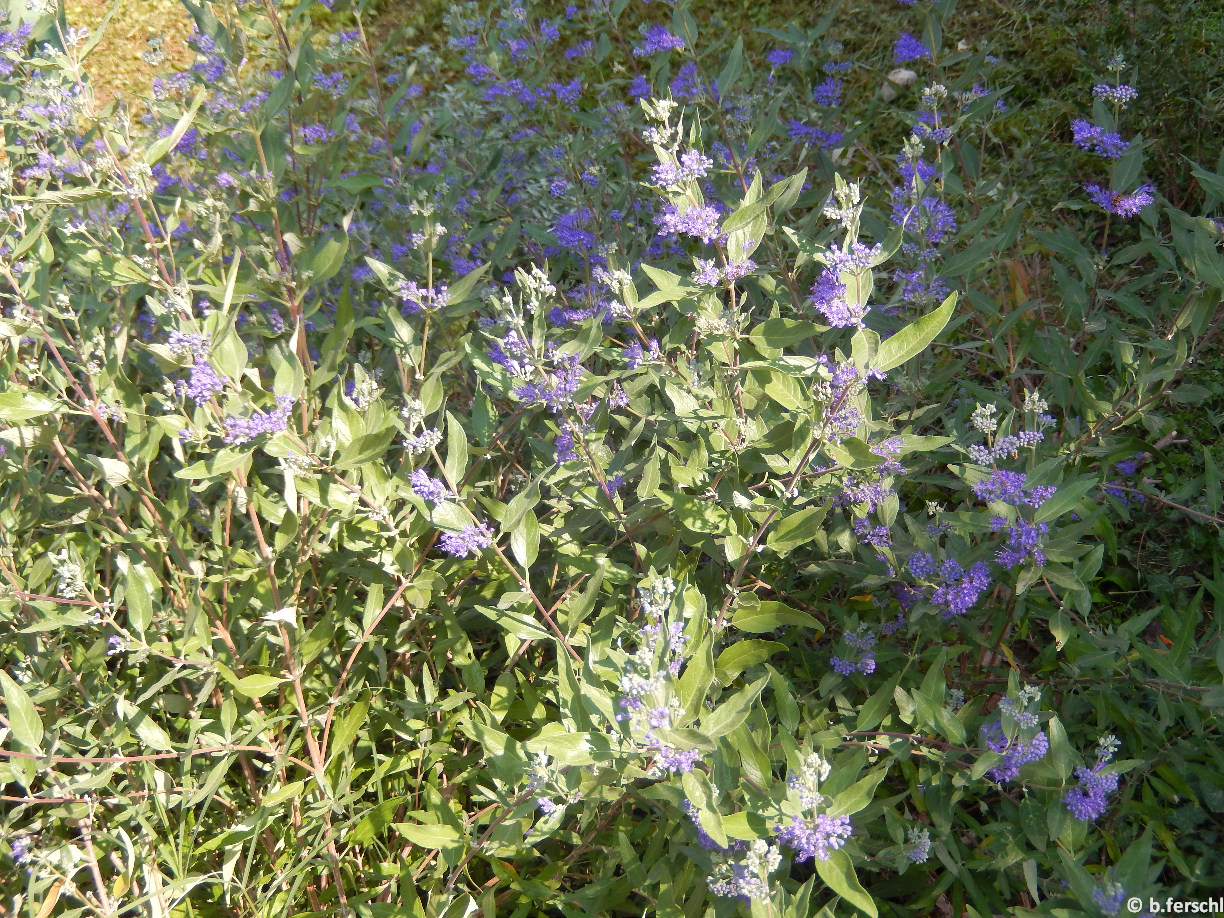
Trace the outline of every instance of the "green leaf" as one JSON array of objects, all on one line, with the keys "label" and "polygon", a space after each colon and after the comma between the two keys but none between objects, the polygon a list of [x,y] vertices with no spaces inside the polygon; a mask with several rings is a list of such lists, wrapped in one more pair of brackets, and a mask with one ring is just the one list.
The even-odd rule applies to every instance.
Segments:
[{"label": "green leaf", "polygon": [[504,515],[501,521],[501,534],[512,533],[516,530],[528,511],[532,510],[539,502],[541,497],[539,488],[540,476],[533,479],[525,489],[517,494],[508,504]]},{"label": "green leaf", "polygon": [[782,554],[788,553],[792,550],[812,540],[821,530],[830,505],[827,503],[822,505],[807,507],[782,519],[772,530],[767,537],[766,542],[767,547]]},{"label": "green leaf", "polygon": [[468,450],[467,433],[458,420],[451,412],[447,411],[447,454],[444,466],[449,477],[456,489],[460,489],[468,466]]},{"label": "green leaf", "polygon": [[742,689],[725,702],[704,716],[701,721],[701,732],[712,739],[716,739],[731,732],[745,722],[753,706],[771,677],[765,675],[750,685]]},{"label": "green leaf", "polygon": [[1055,495],[1042,503],[1033,513],[1033,521],[1038,523],[1055,519],[1063,514],[1076,508],[1084,496],[1099,484],[1095,479],[1089,479],[1061,486]]},{"label": "green leaf", "polygon": [[335,758],[344,750],[350,747],[367,718],[370,705],[369,697],[363,695],[357,702],[353,704],[335,724],[331,736],[331,757]]},{"label": "green leaf", "polygon": [[660,492],[657,496],[672,510],[674,520],[690,532],[702,534],[720,534],[734,533],[735,529],[734,521],[730,513],[712,501],[681,493],[668,493]]},{"label": "green leaf", "polygon": [[769,319],[749,331],[749,337],[754,345],[775,349],[782,349],[799,342],[812,338],[820,332],[821,327],[811,322],[780,317]]},{"label": "green leaf", "polygon": [[392,822],[398,809],[408,800],[409,796],[395,796],[387,799],[369,808],[344,839],[348,845],[365,845],[381,834]]},{"label": "green leaf", "polygon": [[460,833],[454,827],[440,824],[414,824],[396,823],[395,828],[401,835],[413,844],[426,849],[452,849],[462,847],[464,840]]},{"label": "green leaf", "polygon": [[344,236],[339,239],[335,238],[328,238],[315,248],[305,262],[305,267],[312,273],[311,284],[321,284],[337,274],[343,266],[349,245],[348,237]]},{"label": "green leaf", "polygon": [[550,639],[551,633],[539,624],[532,616],[514,609],[483,606],[477,606],[476,610],[512,635],[523,641],[544,641]]},{"label": "green leaf", "polygon": [[819,876],[830,889],[860,911],[874,918],[878,915],[873,899],[859,882],[849,855],[843,850],[833,851],[827,860],[815,860],[815,867]]},{"label": "green leaf", "polygon": [[743,37],[737,37],[735,44],[727,59],[726,63],[717,80],[717,90],[719,98],[725,98],[728,90],[739,76],[742,71],[743,63]]},{"label": "green leaf", "polygon": [[105,34],[106,30],[115,14],[124,0],[114,0],[105,16],[80,50],[77,60],[82,63],[93,51],[101,41]]},{"label": "green leaf", "polygon": [[707,776],[703,771],[690,771],[682,774],[682,784],[687,798],[697,809],[697,816],[703,829],[715,843],[723,847],[728,847],[728,840],[722,825],[721,815],[716,805],[716,796]]},{"label": "green leaf", "polygon": [[882,685],[859,709],[856,725],[856,730],[863,731],[871,730],[878,726],[891,706],[894,696],[894,689],[897,684],[895,679]]},{"label": "green leaf", "polygon": [[335,461],[335,467],[340,470],[356,468],[385,455],[388,447],[398,432],[392,425],[384,429],[365,434],[354,439],[342,449]]},{"label": "green leaf", "polygon": [[23,746],[32,751],[38,750],[44,735],[44,728],[35,706],[27,693],[6,671],[0,669],[0,685],[3,689],[8,721],[14,738]]},{"label": "green leaf", "polygon": [[488,270],[490,264],[486,263],[473,270],[448,288],[448,305],[456,305],[465,301],[478,282]]},{"label": "green leaf", "polygon": [[746,607],[737,611],[731,620],[731,624],[742,631],[753,633],[763,633],[772,631],[777,628],[794,625],[812,628],[823,633],[824,629],[816,619],[806,613],[776,601],[764,601],[755,606]]},{"label": "green leaf", "polygon": [[835,795],[832,802],[827,811],[831,816],[851,815],[860,811],[869,805],[874,796],[876,789],[887,774],[887,765],[874,771],[845,790]]},{"label": "green leaf", "polygon": [[728,234],[751,225],[753,221],[766,212],[768,205],[763,199],[755,202],[742,204],[734,213],[729,216],[720,229],[720,234]]},{"label": "green leaf", "polygon": [[885,371],[892,369],[924,350],[944,328],[950,319],[957,300],[957,293],[954,291],[947,297],[939,308],[898,331],[891,337],[881,342],[877,351],[875,369]]},{"label": "green leaf", "polygon": [[775,217],[788,211],[797,202],[807,176],[808,168],[804,167],[799,173],[775,183],[765,194],[764,201],[772,206]]},{"label": "green leaf", "polygon": [[538,521],[533,511],[529,510],[524,515],[522,521],[511,534],[510,545],[513,554],[520,564],[529,567],[534,564],[538,555],[540,539],[540,529]]},{"label": "green leaf", "polygon": [[234,684],[234,688],[241,694],[250,698],[262,697],[281,684],[285,680],[264,674],[253,674],[237,680]]},{"label": "green leaf", "polygon": [[737,642],[724,650],[719,656],[714,668],[715,675],[721,684],[728,685],[736,679],[741,672],[749,667],[766,661],[773,655],[786,649],[786,645],[779,642],[755,639],[750,639]]},{"label": "green leaf", "polygon": [[1221,483],[1221,474],[1209,448],[1203,447],[1202,451],[1204,462],[1204,477],[1207,505],[1210,512],[1214,514],[1220,511],[1222,502]]},{"label": "green leaf", "polygon": [[699,291],[698,289],[677,275],[651,265],[643,264],[642,269],[658,289],[656,293],[649,295],[638,303],[639,310],[653,307],[668,302],[677,302]]},{"label": "green leaf", "polygon": [[707,635],[702,640],[690,658],[679,681],[680,700],[687,714],[694,718],[703,711],[714,673],[713,656],[713,642],[711,636]]},{"label": "green leaf", "polygon": [[156,588],[152,573],[147,566],[139,562],[133,563],[122,553],[118,556],[120,568],[127,567],[124,574],[125,594],[129,624],[142,638],[152,622],[154,592]]},{"label": "green leaf", "polygon": [[176,146],[186,133],[199,110],[209,91],[208,87],[201,86],[197,91],[193,100],[187,111],[182,115],[169,135],[156,141],[147,148],[144,159],[145,164],[151,166],[157,162]]},{"label": "green leaf", "polygon": [[16,390],[0,392],[0,421],[17,424],[53,413],[59,407],[59,403],[43,396]]},{"label": "green leaf", "polygon": [[225,326],[212,347],[209,355],[221,375],[237,386],[241,386],[241,377],[248,363],[249,354],[246,346],[236,329],[235,323],[232,319]]},{"label": "green leaf", "polygon": [[118,487],[131,482],[130,468],[127,464],[119,460],[95,455],[87,455],[85,459],[102,474],[105,481],[113,487]]},{"label": "green leaf", "polygon": [[202,460],[178,470],[174,475],[178,478],[192,480],[200,480],[222,477],[250,460],[253,453],[251,449],[241,450],[226,448],[219,451],[207,460]]}]

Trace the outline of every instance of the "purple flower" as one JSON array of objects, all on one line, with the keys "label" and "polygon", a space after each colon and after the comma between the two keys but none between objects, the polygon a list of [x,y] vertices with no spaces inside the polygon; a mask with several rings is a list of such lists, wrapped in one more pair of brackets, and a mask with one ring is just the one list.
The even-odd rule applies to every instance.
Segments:
[{"label": "purple flower", "polygon": [[751,259],[739,262],[729,262],[724,270],[724,276],[728,283],[732,283],[737,280],[752,273],[756,269],[756,265]]},{"label": "purple flower", "polygon": [[560,215],[552,229],[560,247],[581,254],[594,251],[596,243],[596,236],[586,228],[594,219],[594,213],[588,208],[580,207],[578,210]]},{"label": "purple flower", "polygon": [[14,863],[19,865],[28,859],[31,846],[30,840],[28,836],[16,836],[10,842],[10,856]]},{"label": "purple flower", "polygon": [[1108,806],[1107,795],[1116,790],[1120,779],[1116,773],[1102,771],[1106,766],[1106,762],[1099,762],[1092,769],[1081,766],[1076,768],[1075,773],[1080,782],[1078,786],[1069,791],[1064,799],[1067,808],[1076,819],[1085,822],[1093,821],[1103,815]]},{"label": "purple flower", "polygon": [[1084,186],[1090,197],[1098,206],[1110,213],[1125,218],[1133,217],[1143,208],[1154,202],[1154,186],[1146,183],[1131,193],[1118,193],[1097,184],[1089,184]]},{"label": "purple flower", "polygon": [[677,750],[663,744],[657,751],[654,761],[654,768],[668,771],[670,773],[687,773],[692,771],[696,762],[701,758],[700,753],[697,749],[682,751]]},{"label": "purple flower", "polygon": [[928,244],[937,245],[947,233],[956,231],[958,225],[954,209],[934,196],[924,196],[916,204],[898,188],[893,191],[893,209],[891,217],[893,223],[907,230],[919,232]]},{"label": "purple flower", "polygon": [[894,62],[900,64],[919,59],[930,59],[931,51],[920,41],[908,32],[903,32],[894,45]]},{"label": "purple flower", "polygon": [[445,533],[441,539],[441,547],[444,552],[455,558],[465,558],[469,555],[488,547],[492,544],[492,532],[486,524],[479,523],[465,527],[460,533]]},{"label": "purple flower", "polygon": [[446,501],[450,495],[449,490],[443,481],[431,477],[422,469],[417,469],[411,473],[410,480],[414,493],[436,506]]},{"label": "purple flower", "polygon": [[644,39],[643,45],[633,47],[633,55],[637,57],[643,57],[652,55],[656,53],[684,49],[684,44],[683,40],[669,32],[664,26],[656,24],[648,26],[643,25],[641,29]]},{"label": "purple flower", "polygon": [[717,286],[721,281],[722,277],[722,273],[713,259],[708,260],[696,259],[697,271],[691,276],[695,284],[706,286]]},{"label": "purple flower", "polygon": [[586,40],[567,49],[564,53],[567,60],[573,60],[584,55],[591,53],[594,49],[594,42],[590,40]]},{"label": "purple flower", "polygon": [[704,243],[708,244],[719,238],[720,214],[713,206],[691,206],[682,214],[675,205],[668,205],[657,221],[660,227],[660,234],[688,235],[701,239]]},{"label": "purple flower", "polygon": [[1106,158],[1117,158],[1129,148],[1129,143],[1123,140],[1118,133],[1105,133],[1104,129],[1082,119],[1077,119],[1072,122],[1073,138],[1073,143],[1087,152],[1095,152]]},{"label": "purple flower", "polygon": [[938,176],[939,172],[937,165],[928,163],[922,158],[912,161],[901,153],[898,157],[898,170],[903,183],[907,189],[913,189],[915,175],[924,185],[929,184]]},{"label": "purple flower", "polygon": [[985,501],[999,501],[1016,507],[1027,506],[1035,508],[1039,507],[1057,492],[1056,486],[1026,486],[1026,474],[1012,471],[995,469],[987,478],[973,484],[972,489],[978,498]]},{"label": "purple flower", "polygon": [[560,464],[566,462],[578,460],[578,454],[575,448],[575,443],[573,435],[569,431],[564,431],[557,434],[554,442],[555,454],[555,461]]},{"label": "purple flower", "polygon": [[790,62],[793,57],[794,51],[787,49],[771,49],[765,56],[767,62],[773,67],[777,67],[782,66]]},{"label": "purple flower", "polygon": [[791,825],[776,828],[775,833],[780,841],[796,851],[795,862],[801,862],[810,858],[822,861],[827,861],[832,852],[842,847],[851,834],[850,816],[831,817],[826,814],[819,814],[810,822],[798,816],[793,817]]},{"label": "purple flower", "polygon": [[1048,524],[1043,522],[1034,524],[1020,518],[1009,524],[1005,518],[996,515],[991,522],[992,529],[997,532],[1005,530],[1007,535],[1007,545],[997,553],[996,557],[1000,564],[1010,570],[1030,560],[1039,567],[1045,563],[1046,557],[1040,549],[1041,541],[1048,533]]},{"label": "purple flower", "polygon": [[540,404],[557,414],[565,407],[573,403],[574,396],[581,382],[583,371],[578,354],[571,354],[555,360],[555,372],[546,373],[542,381],[528,383],[514,388],[514,394],[528,404]]},{"label": "purple flower", "polygon": [[276,408],[270,412],[254,411],[249,418],[242,418],[227,416],[224,421],[224,438],[226,443],[232,445],[244,444],[265,433],[275,433],[286,429],[290,410],[295,401],[293,397],[282,395],[276,397]]},{"label": "purple flower", "polygon": [[688,180],[700,179],[706,176],[709,169],[714,165],[713,160],[706,156],[698,150],[691,149],[680,155],[681,178]]},{"label": "purple flower", "polygon": [[1010,455],[1014,458],[1020,449],[1032,447],[1043,441],[1046,436],[1040,431],[1022,431],[1016,434],[1004,436],[997,438],[993,447],[989,447],[984,444],[975,444],[968,447],[968,452],[975,462],[984,465],[990,465],[997,461]]},{"label": "purple flower", "polygon": [[877,642],[876,634],[869,628],[865,628],[858,632],[849,632],[844,635],[844,643],[854,651],[845,658],[835,656],[831,658],[832,669],[840,675],[847,676],[857,672],[869,674],[875,671],[874,649]]},{"label": "purple flower", "polygon": [[229,380],[225,377],[220,377],[204,357],[198,355],[192,368],[190,379],[186,386],[186,394],[197,404],[203,404],[223,390],[224,384]]},{"label": "purple flower", "polygon": [[440,285],[436,288],[419,286],[415,281],[406,281],[400,284],[398,292],[402,301],[401,312],[405,314],[417,314],[427,309],[432,310],[444,308],[449,301],[448,285]]},{"label": "purple flower", "polygon": [[1082,822],[1091,822],[1103,815],[1108,806],[1107,796],[1117,789],[1119,782],[1119,774],[1104,771],[1118,747],[1116,739],[1112,737],[1105,737],[1100,742],[1101,746],[1095,765],[1090,768],[1082,766],[1076,768],[1074,772],[1080,784],[1068,792],[1064,798],[1065,805],[1075,818]]},{"label": "purple flower", "polygon": [[943,609],[943,617],[947,619],[964,614],[975,604],[980,595],[990,584],[989,567],[983,562],[976,562],[966,572],[955,559],[947,559],[937,567],[929,554],[919,553],[911,557],[908,566],[912,575],[921,579],[935,579],[944,581],[933,590],[930,600],[932,604]]},{"label": "purple flower", "polygon": [[892,538],[890,529],[886,526],[881,525],[872,527],[867,517],[859,517],[852,522],[855,534],[864,542],[875,547],[880,548],[891,546]]},{"label": "purple flower", "polygon": [[983,741],[991,751],[1003,755],[1004,759],[1000,764],[990,769],[987,773],[992,779],[1000,783],[1006,783],[1018,778],[1021,765],[1037,761],[1044,757],[1049,749],[1048,739],[1044,731],[1039,731],[1026,743],[1017,738],[1013,739],[1007,737],[1002,728],[1001,721],[997,721],[982,728]]},{"label": "purple flower", "polygon": [[842,272],[867,270],[882,250],[882,246],[869,247],[860,243],[855,243],[844,251],[836,243],[827,251],[828,263],[811,290],[811,302],[825,317],[829,324],[835,327],[861,326],[863,318],[869,310],[868,304],[847,301],[847,287],[842,281]]},{"label": "purple flower", "polygon": [[624,486],[625,480],[623,473],[618,473],[610,479],[606,481],[602,488],[606,496],[610,499]]},{"label": "purple flower", "polygon": [[1100,101],[1112,102],[1123,107],[1137,98],[1138,94],[1134,88],[1128,85],[1122,84],[1115,87],[1107,84],[1099,84],[1093,87],[1093,97]]},{"label": "purple flower", "polygon": [[638,99],[648,97],[652,94],[653,90],[649,79],[642,75],[637,75],[631,80],[629,88],[629,93],[633,98]]},{"label": "purple flower", "polygon": [[804,124],[796,120],[789,120],[788,125],[788,134],[792,140],[800,141],[827,149],[834,148],[841,142],[843,137],[842,133],[835,131],[826,131],[822,129]]},{"label": "purple flower", "polygon": [[834,108],[840,106],[842,102],[843,81],[837,78],[829,76],[813,90],[813,100],[819,105]]}]

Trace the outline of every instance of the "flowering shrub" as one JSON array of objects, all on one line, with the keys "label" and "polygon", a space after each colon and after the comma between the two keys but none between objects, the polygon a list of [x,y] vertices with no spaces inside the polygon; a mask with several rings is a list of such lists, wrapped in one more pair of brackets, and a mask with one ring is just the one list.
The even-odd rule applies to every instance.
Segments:
[{"label": "flowering shrub", "polygon": [[[740,914],[1116,914],[1120,896],[1185,896],[1224,873],[1218,848],[1180,846],[1177,832],[1224,809],[1218,754],[1201,740],[1224,702],[1215,625],[1195,597],[1168,646],[1149,644],[1150,615],[1118,614],[1098,588],[1137,459],[1171,433],[1159,410],[1208,336],[1224,287],[1219,225],[1172,207],[1142,175],[1146,140],[1122,136],[1119,114],[1137,90],[1116,80],[1082,93],[1094,116],[1064,125],[1062,145],[1113,171],[1107,188],[1088,173],[1042,176],[1065,185],[1067,221],[1032,224],[994,126],[1007,115],[1004,72],[984,49],[955,48],[947,4],[913,5],[913,25],[880,60],[855,60],[820,27],[765,30],[767,50],[738,35],[705,35],[692,4],[456,5],[434,46],[376,52],[363,25],[324,39],[310,31],[312,8],[184,1],[197,22],[195,66],[158,80],[146,124],[94,106],[80,63],[98,41],[41,10],[0,40],[6,65],[0,493],[0,616],[5,624],[0,763],[10,911],[46,901],[65,914]],[[881,117],[878,85],[895,62],[922,70],[916,89],[889,97],[895,148],[864,147],[862,112]],[[1045,267],[1040,290],[1022,260],[1036,253]],[[1075,751],[1106,735],[1091,766]]]}]

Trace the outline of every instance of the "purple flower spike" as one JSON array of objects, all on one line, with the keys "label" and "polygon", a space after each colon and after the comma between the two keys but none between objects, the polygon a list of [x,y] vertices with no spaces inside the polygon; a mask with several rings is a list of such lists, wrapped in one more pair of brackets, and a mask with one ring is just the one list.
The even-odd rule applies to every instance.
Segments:
[{"label": "purple flower spike", "polygon": [[897,65],[920,59],[930,59],[932,53],[923,43],[908,32],[903,32],[894,45],[894,60]]}]

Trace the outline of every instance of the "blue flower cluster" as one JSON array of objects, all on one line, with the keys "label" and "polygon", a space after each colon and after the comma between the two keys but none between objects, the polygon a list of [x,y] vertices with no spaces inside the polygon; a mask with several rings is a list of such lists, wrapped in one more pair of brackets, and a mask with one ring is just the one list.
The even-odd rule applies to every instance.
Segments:
[{"label": "blue flower cluster", "polygon": [[286,430],[289,414],[295,400],[292,396],[282,395],[275,398],[276,408],[270,411],[255,411],[247,418],[227,416],[224,421],[224,440],[228,445],[242,445],[265,433],[273,433]]},{"label": "blue flower cluster", "polygon": [[198,404],[204,403],[222,392],[228,378],[219,376],[211,365],[204,357],[197,357],[191,371],[190,378],[185,387],[185,394]]},{"label": "blue flower cluster", "polygon": [[903,64],[915,60],[930,59],[931,55],[930,49],[918,39],[908,32],[903,32],[896,41],[894,47],[894,63]]},{"label": "blue flower cluster", "polygon": [[482,523],[475,523],[466,527],[457,533],[446,533],[441,537],[440,546],[445,553],[455,558],[465,558],[491,545],[493,540],[493,533],[487,525]]},{"label": "blue flower cluster", "polygon": [[869,246],[857,242],[843,248],[834,243],[826,254],[826,266],[811,289],[811,302],[825,317],[832,327],[862,326],[863,319],[871,307],[866,303],[850,302],[847,298],[847,288],[842,272],[864,274],[870,271],[873,263],[879,259],[882,252],[882,245]]},{"label": "blue flower cluster", "polygon": [[1044,731],[1037,732],[1026,742],[1016,737],[1009,737],[1002,728],[1001,721],[996,721],[982,728],[983,741],[990,750],[1004,756],[1003,762],[987,771],[988,776],[1000,783],[1006,783],[1018,778],[1021,766],[1038,761],[1046,755],[1049,749],[1048,739]]},{"label": "blue flower cluster", "polygon": [[1099,743],[1097,761],[1092,767],[1079,766],[1074,771],[1079,784],[1067,793],[1064,800],[1067,810],[1080,822],[1091,822],[1101,817],[1108,807],[1107,796],[1117,790],[1119,779],[1117,772],[1105,771],[1118,749],[1118,740],[1112,736],[1102,737]]},{"label": "blue flower cluster", "polygon": [[864,629],[860,632],[848,632],[842,640],[855,652],[844,657],[836,656],[831,657],[831,664],[834,671],[841,675],[850,675],[856,672],[869,674],[875,671],[876,663],[873,652],[877,641],[875,633],[869,629]]},{"label": "blue flower cluster", "polygon": [[[1146,183],[1131,191],[1111,188],[1097,183],[1087,183],[1083,186],[1091,200],[1107,213],[1127,219],[1134,217],[1155,201],[1155,187]],[[1130,145],[1119,133],[1081,119],[1076,119],[1072,121],[1073,141],[1081,149],[1098,154],[1106,159],[1114,159],[1124,154]],[[1137,98],[1138,93],[1133,87],[1126,85],[1099,84],[1092,89],[1095,100],[1113,103],[1118,112]]]},{"label": "blue flower cluster", "polygon": [[812,858],[822,861],[827,861],[832,852],[842,847],[852,832],[849,816],[832,817],[822,813],[817,815],[810,821],[796,815],[790,824],[776,829],[775,833],[780,841],[796,851],[796,863]]},{"label": "blue flower cluster", "polygon": [[1106,132],[1104,128],[1093,124],[1083,119],[1074,119],[1072,123],[1073,141],[1075,145],[1088,152],[1094,152],[1106,158],[1116,158],[1122,155],[1129,147],[1129,142],[1123,140],[1118,132]]},{"label": "blue flower cluster", "polygon": [[444,482],[430,476],[422,469],[417,469],[410,474],[410,482],[414,493],[436,506],[446,501],[450,495],[449,489]]},{"label": "blue flower cluster", "polygon": [[974,483],[971,488],[979,499],[990,502],[1001,502],[1017,507],[1026,506],[1037,508],[1056,493],[1057,488],[1053,486],[1027,486],[1027,477],[1024,473],[996,469],[986,478]]},{"label": "blue flower cluster", "polygon": [[657,53],[684,50],[684,40],[672,34],[662,25],[654,24],[649,26],[644,25],[640,28],[644,39],[642,45],[633,47],[633,54],[637,57],[644,57],[653,55]]},{"label": "blue flower cluster", "polygon": [[906,566],[910,574],[920,580],[932,581],[933,585],[930,602],[941,609],[945,619],[965,614],[977,601],[980,595],[992,584],[988,565],[983,562],[976,562],[967,571],[957,560],[949,558],[938,564],[928,552],[917,552],[909,558]]}]

